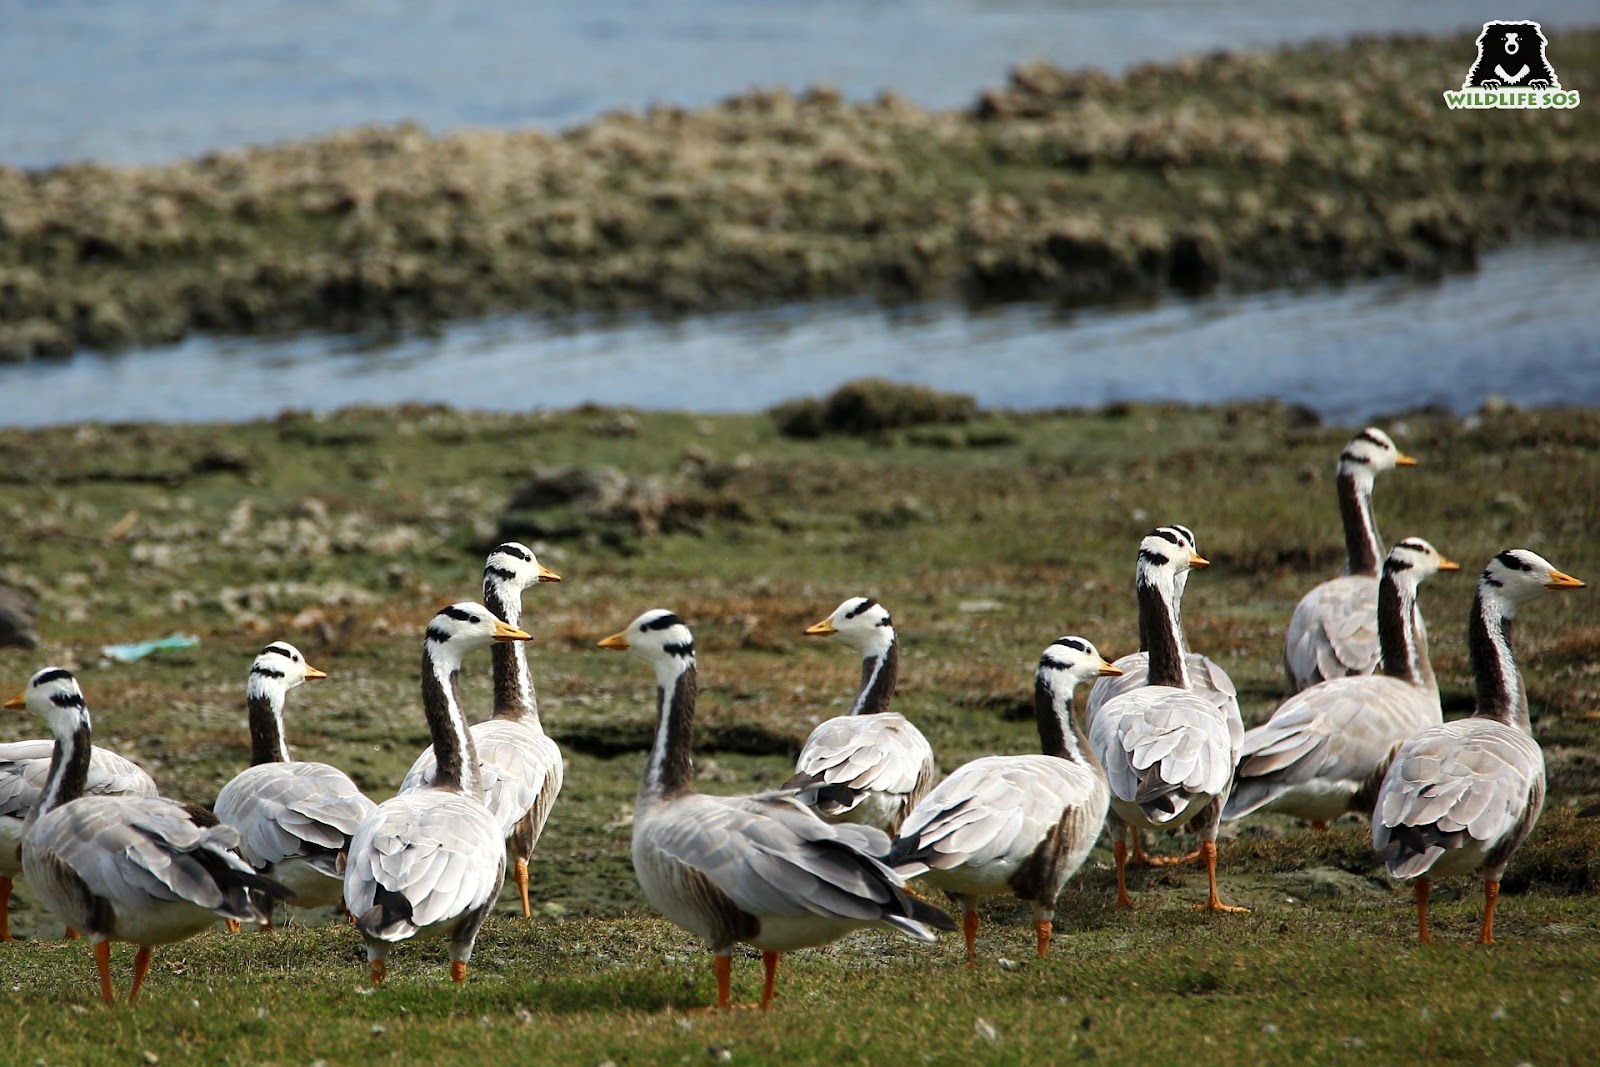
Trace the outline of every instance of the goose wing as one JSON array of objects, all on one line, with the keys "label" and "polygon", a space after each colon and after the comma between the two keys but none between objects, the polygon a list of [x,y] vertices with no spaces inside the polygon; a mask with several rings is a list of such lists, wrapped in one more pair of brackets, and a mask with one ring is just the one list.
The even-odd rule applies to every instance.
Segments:
[{"label": "goose wing", "polygon": [[498,893],[504,874],[504,839],[495,820],[480,802],[456,793],[430,789],[400,795],[379,806],[356,830],[347,855],[344,878],[346,908],[361,920],[378,905],[382,918],[362,929],[383,940],[402,940],[422,929],[471,912]]},{"label": "goose wing", "polygon": [[[1226,717],[1233,743],[1236,748],[1242,743],[1244,731],[1236,687],[1227,673],[1209,657],[1190,651],[1185,660],[1190,675],[1191,691],[1207,699]],[[1120,658],[1114,663],[1123,673],[1118,676],[1098,677],[1090,691],[1086,706],[1086,718],[1092,722],[1102,707],[1110,700],[1148,685],[1148,654],[1140,650]]]},{"label": "goose wing", "polygon": [[1437,694],[1394,678],[1377,675],[1335,678],[1300,691],[1278,708],[1267,722],[1246,732],[1233,791],[1223,817],[1232,820],[1262,807],[1290,787],[1316,781],[1365,782],[1382,773],[1398,745],[1421,730],[1440,721]]},{"label": "goose wing", "polygon": [[[1096,789],[1092,773],[1080,766],[1042,755],[982,757],[958,768],[921,800],[902,826],[891,851],[891,862],[903,873],[913,873],[915,866],[942,870],[963,866],[1018,865],[1029,857],[1060,820],[1065,808],[1094,804]],[[1097,793],[1102,814],[1106,796],[1102,787]]]},{"label": "goose wing", "polygon": [[1545,771],[1541,749],[1528,734],[1494,720],[1473,718],[1442,724],[1419,733],[1401,746],[1383,781],[1373,816],[1373,843],[1395,877],[1411,877],[1428,872],[1446,851],[1470,846],[1489,851],[1506,842],[1514,845],[1531,827],[1542,803]]},{"label": "goose wing", "polygon": [[809,736],[797,760],[795,784],[802,782],[845,786],[858,791],[875,791],[902,794],[913,792],[931,778],[933,761],[932,748],[920,730],[897,712],[869,715],[836,717],[819,724]]},{"label": "goose wing", "polygon": [[866,922],[888,918],[885,910],[908,910],[902,880],[882,862],[889,852],[889,837],[875,828],[855,824],[829,825],[788,794],[764,794],[746,797],[714,797],[699,795],[675,803],[649,822],[649,844],[654,851],[699,874],[744,912],[756,916],[795,916],[807,914]]},{"label": "goose wing", "polygon": [[1234,748],[1229,724],[1211,700],[1188,691],[1162,686],[1145,686],[1107,702],[1090,725],[1090,740],[1106,771],[1112,797],[1143,806],[1154,819],[1164,811],[1171,816],[1183,807],[1170,808],[1177,794],[1219,796],[1227,789],[1234,769]]},{"label": "goose wing", "polygon": [[[558,746],[547,734],[520,723],[507,720],[490,720],[470,727],[485,787],[485,803],[502,828],[503,837],[510,837],[520,821],[532,813],[535,825],[541,828],[564,781],[564,763]],[[432,786],[438,769],[431,745],[416,760],[402,782],[401,794]]]},{"label": "goose wing", "polygon": [[303,858],[314,861],[331,876],[335,874],[336,855],[345,851],[358,825],[377,808],[342,771],[327,764],[310,762],[264,764],[247,769],[228,783],[219,794],[214,809],[219,820],[239,830],[241,853],[251,865],[261,870],[291,858]]},{"label": "goose wing", "polygon": [[[24,815],[34,807],[43,789],[54,747],[53,739],[33,739],[0,745],[0,815]],[[158,793],[155,783],[143,769],[128,759],[106,749],[96,747],[92,749],[85,795],[155,797]]]},{"label": "goose wing", "polygon": [[1336,677],[1371,674],[1376,668],[1379,656],[1377,624],[1377,578],[1348,574],[1320,584],[1305,595],[1296,606],[1287,631],[1284,652],[1285,670],[1297,690]]},{"label": "goose wing", "polygon": [[39,820],[24,838],[24,856],[30,875],[37,869],[30,856],[48,860],[45,868],[69,870],[91,894],[135,911],[166,902],[185,902],[242,920],[256,917],[238,887],[277,889],[276,895],[287,895],[273,883],[259,878],[232,850],[239,842],[237,830],[221,825],[202,827],[178,804],[158,797],[84,797],[61,806]]}]

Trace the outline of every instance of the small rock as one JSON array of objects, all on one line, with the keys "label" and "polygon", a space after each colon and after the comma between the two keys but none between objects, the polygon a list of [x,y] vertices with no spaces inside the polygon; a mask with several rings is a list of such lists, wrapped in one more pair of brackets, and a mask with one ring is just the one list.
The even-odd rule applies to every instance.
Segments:
[{"label": "small rock", "polygon": [[1001,601],[990,599],[975,599],[960,602],[958,606],[960,611],[964,613],[990,613],[1004,610],[1005,606]]},{"label": "small rock", "polygon": [[154,1065],[159,1064],[159,1056],[154,1052],[146,1049],[142,1054],[143,1059],[147,1064]]},{"label": "small rock", "polygon": [[999,967],[1003,970],[1009,972],[1017,972],[1024,969],[1025,964],[1021,962],[1005,958],[999,958],[997,961]]},{"label": "small rock", "polygon": [[372,1024],[371,1031],[372,1036],[382,1036],[386,1034],[387,1028],[382,1024]]},{"label": "small rock", "polygon": [[707,1055],[715,1062],[726,1062],[732,1060],[732,1053],[731,1049],[725,1046],[711,1046],[707,1048]]},{"label": "small rock", "polygon": [[977,1036],[984,1041],[991,1043],[998,1042],[999,1036],[996,1027],[985,1019],[980,1017],[975,1020],[974,1030]]}]

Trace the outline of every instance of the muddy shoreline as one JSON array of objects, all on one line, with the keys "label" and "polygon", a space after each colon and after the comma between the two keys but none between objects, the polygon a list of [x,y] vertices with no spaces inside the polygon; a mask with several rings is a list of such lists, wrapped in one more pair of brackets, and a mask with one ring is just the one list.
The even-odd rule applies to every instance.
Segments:
[{"label": "muddy shoreline", "polygon": [[[1140,68],[1122,78],[1029,65],[963,112],[925,112],[892,95],[857,106],[829,90],[749,93],[711,109],[618,113],[565,133],[469,131],[433,138],[414,126],[374,128],[152,167],[70,166],[36,173],[0,166],[0,359],[23,359],[176,340],[193,331],[270,334],[313,328],[380,333],[493,312],[700,312],[847,295],[898,301],[956,297],[976,305],[1023,298],[1081,306],[1151,298],[1164,292],[1288,285],[1399,273],[1430,275],[1473,267],[1481,252],[1521,238],[1600,235],[1600,126],[1591,107],[1568,111],[1448,112],[1440,94],[1459,85],[1471,37],[1377,39],[1199,58]],[[1581,89],[1600,83],[1600,30],[1563,34],[1557,58],[1565,84]]]}]

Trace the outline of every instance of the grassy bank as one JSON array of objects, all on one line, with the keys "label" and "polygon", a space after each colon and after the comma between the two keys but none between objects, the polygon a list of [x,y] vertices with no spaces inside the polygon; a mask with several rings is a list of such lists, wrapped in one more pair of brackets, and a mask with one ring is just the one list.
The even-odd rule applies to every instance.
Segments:
[{"label": "grassy bank", "polygon": [[[1471,267],[1480,251],[1522,236],[1593,235],[1600,217],[1600,132],[1593,107],[1547,112],[1448,112],[1440,94],[1458,85],[1475,51],[1470,36],[1373,40],[1209,57],[1141,68],[1122,78],[1029,65],[963,112],[925,112],[891,95],[868,105],[845,104],[835,92],[753,92],[712,109],[618,113],[565,133],[472,131],[432,138],[416,127],[359,130],[318,140],[212,154],[165,166],[114,169],[87,164],[34,173],[0,166],[0,360],[170,340],[195,330],[251,333],[328,327],[378,332],[507,309],[544,313],[711,310],[818,297],[866,295],[892,301],[957,296],[979,303],[1024,298],[1083,304],[1148,298],[1163,291],[1275,285],[1403,272],[1430,274]],[[1600,85],[1600,31],[1562,33],[1550,52],[1568,86]]]},{"label": "grassy bank", "polygon": [[[986,908],[979,972],[967,974],[951,939],[932,950],[868,935],[786,961],[773,1016],[685,1017],[711,998],[706,955],[642,904],[629,868],[627,820],[651,725],[651,681],[640,665],[592,647],[647,606],[672,606],[692,623],[701,648],[700,786],[716,792],[776,785],[812,724],[845,704],[858,670],[844,649],[800,634],[849,594],[872,593],[892,608],[906,650],[897,706],[924,727],[945,771],[981,753],[1034,749],[1027,690],[1039,649],[1062,632],[1083,633],[1114,657],[1137,643],[1130,577],[1138,537],[1160,521],[1192,525],[1213,566],[1193,579],[1184,606],[1189,640],[1232,673],[1251,723],[1281,699],[1281,631],[1298,595],[1342,565],[1331,466],[1349,430],[1316,426],[1295,410],[1259,404],[1222,410],[1123,406],[1096,413],[990,414],[863,435],[781,436],[772,418],[581,411],[506,417],[412,408],[197,427],[99,426],[0,432],[1,578],[39,600],[41,649],[0,649],[5,696],[47,661],[78,668],[102,741],[141,760],[171,795],[207,801],[248,759],[241,690],[250,659],[269,638],[289,638],[331,676],[292,694],[289,739],[299,753],[343,765],[376,796],[386,796],[426,739],[415,688],[420,627],[440,603],[476,595],[483,543],[521,529],[565,582],[528,591],[526,621],[544,721],[569,754],[567,784],[533,868],[536,921],[523,924],[508,894],[482,937],[469,984],[451,990],[437,949],[405,946],[391,962],[392,985],[369,997],[357,939],[346,928],[317,925],[274,938],[212,934],[161,952],[141,1010],[102,1013],[86,947],[45,942],[0,946],[0,978],[19,1026],[2,1056],[16,1062],[298,1063],[444,1059],[460,1051],[573,1062],[774,1062],[1039,1062],[1046,1054],[1172,1060],[1193,1050],[1265,1060],[1459,1057],[1545,1063],[1582,1060],[1597,1038],[1592,947],[1600,928],[1600,827],[1573,819],[1572,806],[1600,798],[1600,619],[1591,591],[1549,598],[1524,610],[1516,640],[1551,778],[1546,818],[1507,875],[1494,949],[1472,945],[1480,905],[1475,882],[1442,884],[1434,952],[1413,946],[1409,895],[1383,878],[1356,819],[1316,836],[1287,820],[1246,821],[1222,847],[1223,896],[1256,909],[1248,917],[1197,917],[1201,871],[1136,872],[1136,911],[1119,913],[1104,845],[1064,895],[1052,959],[1035,964],[1025,910],[1004,902]],[[1387,538],[1422,535],[1465,566],[1421,593],[1448,715],[1471,707],[1463,627],[1475,573],[1495,550],[1526,545],[1591,583],[1600,577],[1600,412],[1399,416],[1385,424],[1423,465],[1382,478],[1376,507]],[[614,465],[628,481],[609,508],[504,509],[535,468]],[[127,665],[101,665],[100,645],[181,630],[199,634],[200,646]],[[57,932],[20,891],[15,926],[29,934]],[[486,657],[464,679],[469,707],[488,701]],[[737,964],[736,996],[755,997],[759,968]],[[6,735],[37,736],[39,724],[18,716]]]}]

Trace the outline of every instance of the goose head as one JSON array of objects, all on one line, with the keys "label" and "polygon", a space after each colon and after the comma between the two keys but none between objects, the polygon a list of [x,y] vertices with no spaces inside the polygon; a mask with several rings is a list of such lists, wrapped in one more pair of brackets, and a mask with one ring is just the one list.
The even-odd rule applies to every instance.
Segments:
[{"label": "goose head", "polygon": [[694,661],[694,642],[689,628],[674,612],[664,609],[652,609],[641,614],[624,630],[598,641],[599,647],[612,650],[627,651],[659,669],[664,666],[675,667]]},{"label": "goose head", "polygon": [[467,654],[496,642],[530,640],[529,634],[500,620],[483,605],[472,602],[461,602],[449,606],[438,612],[429,623],[424,640],[425,652],[434,658],[452,666],[458,666]]},{"label": "goose head", "polygon": [[17,694],[5,702],[4,707],[8,709],[26,708],[43,718],[57,738],[71,737],[81,728],[89,725],[89,713],[80,688],[74,676],[64,668],[46,667],[33,675],[24,691]]},{"label": "goose head", "polygon": [[1340,469],[1355,472],[1366,472],[1368,476],[1393,469],[1398,466],[1412,466],[1417,464],[1416,459],[1400,451],[1391,438],[1384,431],[1368,426],[1348,442],[1340,456]]},{"label": "goose head", "polygon": [[506,542],[497,546],[487,557],[484,570],[485,582],[497,582],[519,592],[536,583],[558,582],[562,580],[559,575],[540,564],[531,549],[517,542]]},{"label": "goose head", "polygon": [[845,600],[826,618],[808,627],[804,633],[814,636],[836,635],[842,642],[858,651],[865,652],[878,649],[892,642],[894,634],[890,612],[873,598],[857,596]]},{"label": "goose head", "polygon": [[1047,646],[1040,658],[1037,675],[1041,680],[1048,680],[1056,692],[1070,692],[1075,686],[1100,676],[1117,676],[1123,674],[1122,670],[1104,659],[1093,644],[1084,638],[1075,636],[1063,636]]},{"label": "goose head", "polygon": [[1479,583],[1479,594],[1502,602],[1506,615],[1511,616],[1518,605],[1537,598],[1548,591],[1581,588],[1586,583],[1559,570],[1541,556],[1527,549],[1508,549],[1491,558],[1481,576]]},{"label": "goose head", "polygon": [[1461,569],[1459,564],[1445,557],[1427,541],[1416,537],[1409,537],[1395,544],[1384,561],[1384,572],[1399,577],[1414,586],[1424,579],[1441,571],[1455,571]]},{"label": "goose head", "polygon": [[1185,581],[1190,570],[1209,566],[1210,561],[1199,555],[1193,532],[1186,527],[1173,525],[1156,528],[1141,540],[1138,555],[1138,572],[1141,580],[1158,575],[1166,576],[1180,584]]},{"label": "goose head", "polygon": [[309,680],[327,678],[326,673],[308,663],[296,647],[286,642],[276,641],[264,648],[251,665],[247,686],[251,692],[287,691]]}]

